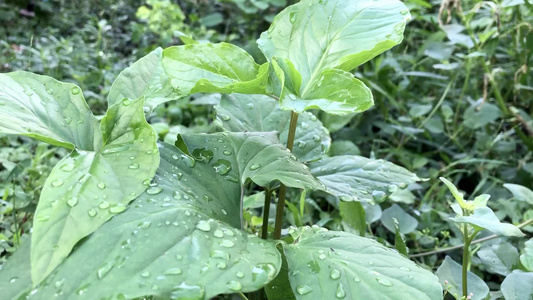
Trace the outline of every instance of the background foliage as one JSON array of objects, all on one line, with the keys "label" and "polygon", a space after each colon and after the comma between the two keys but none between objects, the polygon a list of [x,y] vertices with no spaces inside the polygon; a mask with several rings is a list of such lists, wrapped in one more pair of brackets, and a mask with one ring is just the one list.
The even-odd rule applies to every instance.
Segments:
[{"label": "background foliage", "polygon": [[[348,207],[338,207],[334,198],[325,194],[289,195],[289,219],[295,226],[319,224],[332,229],[353,232],[364,229],[379,242],[388,245],[398,244],[393,218],[397,219],[399,230],[411,255],[462,244],[459,232],[449,219],[454,215],[448,204],[452,199],[438,178],[442,176],[451,180],[471,199],[482,193],[492,194],[489,205],[501,220],[517,224],[533,218],[533,183],[533,79],[530,72],[533,61],[533,5],[526,0],[480,1],[468,0],[449,0],[439,1],[405,0],[413,17],[406,29],[404,42],[356,70],[356,77],[361,78],[373,91],[376,106],[364,114],[343,116],[317,114],[332,135],[331,155],[355,154],[389,160],[428,180],[411,185],[405,190],[394,192],[387,201],[375,206],[365,204],[366,224],[350,222]],[[113,81],[121,70],[156,48],[182,44],[189,37],[199,41],[230,42],[245,48],[259,64],[265,61],[255,42],[281,9],[296,1],[276,0],[161,0],[23,1],[10,0],[0,3],[0,72],[27,70],[79,85],[95,115],[102,115],[106,109],[106,97]],[[68,152],[22,137],[0,136],[0,261],[4,262],[17,247],[21,236],[30,231],[33,213],[45,180],[52,168]],[[221,97],[198,94],[157,107],[147,118],[162,140],[173,143],[178,132],[213,132],[217,121],[212,105],[219,103]],[[481,278],[492,291],[499,291],[502,279],[516,269],[529,270],[528,261],[519,259],[527,239],[501,238],[474,245],[471,271]],[[445,254],[455,261],[461,262],[459,250],[413,258],[434,271],[442,264],[451,265]],[[245,216],[250,231],[260,230],[260,212],[251,203]],[[521,228],[530,238],[532,225]],[[502,286],[502,292],[493,292],[495,299],[506,292]],[[301,197],[304,201],[303,211],[299,208]],[[479,237],[490,235],[482,232]]]}]

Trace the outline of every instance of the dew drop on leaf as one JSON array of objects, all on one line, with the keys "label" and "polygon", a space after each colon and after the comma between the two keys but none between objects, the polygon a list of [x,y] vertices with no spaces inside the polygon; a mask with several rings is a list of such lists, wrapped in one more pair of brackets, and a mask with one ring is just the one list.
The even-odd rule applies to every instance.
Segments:
[{"label": "dew drop on leaf", "polygon": [[129,168],[130,169],[139,169],[140,165],[138,163],[134,163],[130,165]]},{"label": "dew drop on leaf", "polygon": [[226,269],[227,265],[225,262],[218,262],[220,263],[216,263],[218,264],[216,265],[218,269]]},{"label": "dew drop on leaf", "polygon": [[64,183],[64,181],[60,179],[55,179],[57,180],[52,181],[51,185],[54,187],[58,187],[63,185]]},{"label": "dew drop on leaf", "polygon": [[50,218],[50,216],[40,216],[36,218],[36,221],[39,222],[44,222],[49,220]]},{"label": "dew drop on leaf", "polygon": [[298,148],[302,149],[306,148],[306,142],[302,141],[298,141],[297,146],[298,144]]},{"label": "dew drop on leaf", "polygon": [[96,210],[92,209],[91,208],[88,212],[88,215],[91,217],[95,217],[97,214]]},{"label": "dew drop on leaf", "polygon": [[67,203],[70,207],[74,207],[78,202],[78,198],[76,197],[74,197],[70,199],[67,202]]},{"label": "dew drop on leaf", "polygon": [[109,202],[105,201],[104,201],[100,203],[99,206],[100,209],[105,209],[109,208],[110,204]]},{"label": "dew drop on leaf", "polygon": [[213,168],[214,168],[216,173],[220,175],[224,175],[228,173],[231,169],[231,163],[227,160],[223,159],[219,159],[213,164]]},{"label": "dew drop on leaf", "polygon": [[97,184],[97,187],[100,189],[105,189],[106,188],[106,184],[102,182],[101,182]]},{"label": "dew drop on leaf", "polygon": [[154,186],[155,187],[151,187],[146,190],[146,193],[150,195],[154,195],[158,194],[162,192],[162,188]]},{"label": "dew drop on leaf", "polygon": [[259,163],[255,163],[251,165],[249,169],[252,171],[256,170],[260,168],[261,168],[261,164]]},{"label": "dew drop on leaf", "polygon": [[75,86],[71,88],[71,93],[75,95],[79,94],[81,91],[79,87]]},{"label": "dew drop on leaf", "polygon": [[143,271],[141,274],[142,277],[146,278],[150,276],[152,274],[148,271]]},{"label": "dew drop on leaf", "polygon": [[115,206],[114,206],[109,209],[110,213],[116,214],[117,213],[123,212],[127,207],[124,205],[119,203]]},{"label": "dew drop on leaf", "polygon": [[129,106],[132,102],[130,99],[126,98],[124,98],[122,102],[123,105],[125,106]]},{"label": "dew drop on leaf", "polygon": [[230,240],[222,240],[220,244],[220,246],[227,248],[230,248],[234,246],[234,242]]},{"label": "dew drop on leaf", "polygon": [[106,262],[102,267],[98,269],[97,274],[98,278],[101,279],[105,277],[114,266],[115,264],[115,262]]},{"label": "dew drop on leaf", "polygon": [[177,268],[171,268],[165,271],[164,274],[169,275],[178,275],[182,274],[182,270],[180,268],[176,267]]},{"label": "dew drop on leaf", "polygon": [[308,294],[312,292],[312,288],[306,285],[299,285],[297,288],[297,290],[298,294],[303,295],[304,295]]},{"label": "dew drop on leaf", "polygon": [[244,276],[244,273],[240,271],[238,271],[235,273],[236,277],[241,278],[245,277]]},{"label": "dew drop on leaf", "polygon": [[223,237],[223,233],[220,229],[216,229],[213,233],[214,236],[218,238],[222,238]]},{"label": "dew drop on leaf", "polygon": [[181,158],[188,167],[192,167],[191,168],[195,166],[195,160],[192,158],[186,155],[181,155]]},{"label": "dew drop on leaf", "polygon": [[339,283],[336,290],[335,296],[340,299],[345,298],[346,294],[346,293],[343,287],[342,283]]},{"label": "dew drop on leaf", "polygon": [[63,164],[60,168],[60,170],[67,172],[69,172],[73,170],[75,166],[73,165],[75,164]]},{"label": "dew drop on leaf", "polygon": [[230,281],[227,283],[227,287],[232,290],[235,291],[240,291],[242,288],[242,284],[240,282],[236,281]]},{"label": "dew drop on leaf", "polygon": [[330,273],[330,278],[336,280],[340,278],[341,276],[341,274],[337,269],[333,269]]},{"label": "dew drop on leaf", "polygon": [[209,222],[204,220],[200,220],[196,225],[196,228],[202,231],[209,232],[211,229]]},{"label": "dew drop on leaf", "polygon": [[380,284],[384,286],[391,287],[393,286],[393,283],[390,281],[384,278],[376,277],[376,281]]}]

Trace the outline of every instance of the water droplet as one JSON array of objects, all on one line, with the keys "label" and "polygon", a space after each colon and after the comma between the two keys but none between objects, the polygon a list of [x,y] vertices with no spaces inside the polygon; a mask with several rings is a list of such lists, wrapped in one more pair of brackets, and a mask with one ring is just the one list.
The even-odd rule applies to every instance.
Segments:
[{"label": "water droplet", "polygon": [[224,175],[228,173],[231,169],[231,163],[227,160],[223,159],[219,159],[213,164],[213,168],[214,168],[216,173],[220,175]]},{"label": "water droplet", "polygon": [[122,102],[123,105],[125,106],[129,106],[132,102],[130,99],[126,98],[124,98]]},{"label": "water droplet", "polygon": [[304,129],[307,129],[309,126],[307,122],[303,122],[299,125]]},{"label": "water droplet", "polygon": [[78,202],[78,198],[76,197],[74,197],[70,199],[67,202],[67,203],[70,207],[74,207]]},{"label": "water droplet", "polygon": [[63,185],[64,183],[64,181],[60,179],[55,179],[57,180],[52,181],[51,185],[54,187],[58,187]]},{"label": "water droplet", "polygon": [[57,200],[55,200],[51,202],[50,205],[52,207],[56,207],[59,201]]},{"label": "water droplet", "polygon": [[104,201],[100,203],[98,207],[101,209],[105,209],[109,208],[110,204],[109,202],[105,201]]},{"label": "water droplet", "polygon": [[79,94],[81,91],[79,87],[75,86],[71,88],[71,93],[75,95]]},{"label": "water droplet", "polygon": [[234,183],[239,183],[239,179],[236,177],[232,175],[228,175],[224,177],[226,180]]},{"label": "water droplet", "polygon": [[244,273],[240,271],[238,271],[235,273],[236,277],[243,279],[242,278],[244,277]]},{"label": "water droplet", "polygon": [[393,283],[390,281],[384,278],[376,277],[376,281],[382,285],[385,286],[389,287],[393,286]]},{"label": "water droplet", "polygon": [[297,14],[296,12],[291,12],[289,16],[290,16],[290,23],[295,23]]},{"label": "water droplet", "polygon": [[408,10],[403,10],[400,12],[403,16],[404,15],[408,14]]},{"label": "water droplet", "polygon": [[224,121],[229,121],[231,118],[228,116],[223,114],[219,114],[219,117]]},{"label": "water droplet", "polygon": [[346,293],[343,287],[342,283],[339,283],[337,286],[337,287],[336,291],[335,296],[340,299],[344,298],[346,295]]},{"label": "water droplet", "polygon": [[411,271],[411,269],[407,267],[401,267],[398,269],[405,271]]},{"label": "water droplet", "polygon": [[63,164],[60,168],[60,170],[67,172],[69,172],[73,170],[75,166],[74,164]]},{"label": "water droplet", "polygon": [[125,210],[126,210],[127,206],[119,203],[120,204],[118,204],[114,206],[109,209],[109,212],[115,214],[122,212]]},{"label": "water droplet", "polygon": [[336,280],[340,278],[341,276],[341,275],[340,271],[339,271],[335,269],[333,269],[330,273],[330,278]]},{"label": "water droplet", "polygon": [[140,165],[138,163],[134,163],[130,165],[129,168],[130,169],[139,169]]},{"label": "water droplet", "polygon": [[209,232],[211,229],[209,222],[204,220],[200,220],[196,225],[196,228],[202,231]]},{"label": "water droplet", "polygon": [[34,93],[30,90],[24,90],[24,93],[29,96],[32,96],[33,94]]},{"label": "water droplet", "polygon": [[261,164],[259,163],[255,163],[251,165],[249,169],[252,171],[256,170],[260,168],[261,168]]},{"label": "water droplet", "polygon": [[205,291],[203,287],[192,285],[188,285],[184,282],[182,282],[179,286],[175,286],[172,291],[170,295],[170,299],[204,299]]},{"label": "water droplet", "polygon": [[223,233],[220,229],[216,229],[213,233],[214,236],[218,238],[222,238],[223,237]]},{"label": "water droplet", "polygon": [[222,209],[221,212],[225,215],[227,215],[227,211],[224,209]]},{"label": "water droplet", "polygon": [[68,116],[63,118],[65,119],[64,120],[66,124],[70,124],[72,122],[72,118]]},{"label": "water droplet", "polygon": [[176,258],[179,262],[180,261],[183,259],[183,256],[178,254],[177,253]]},{"label": "water droplet", "polygon": [[97,187],[100,189],[105,189],[106,188],[106,184],[102,182],[101,182],[97,184]]},{"label": "water droplet", "polygon": [[308,294],[312,292],[312,288],[306,285],[299,285],[297,288],[297,290],[298,294],[303,295],[304,295]]},{"label": "water droplet", "polygon": [[220,242],[220,246],[227,248],[230,248],[234,246],[235,245],[233,241],[229,240],[223,240]]},{"label": "water droplet", "polygon": [[96,210],[92,209],[91,208],[88,212],[88,215],[91,217],[95,217],[97,214]]},{"label": "water droplet", "polygon": [[318,135],[313,135],[313,141],[318,142],[322,141],[321,140],[321,137]]},{"label": "water droplet", "polygon": [[195,165],[195,160],[192,158],[186,155],[181,155],[181,158],[187,166],[193,168]]},{"label": "water droplet", "polygon": [[224,155],[228,156],[232,154],[232,152],[228,150],[224,150],[223,153]]},{"label": "water droplet", "polygon": [[226,269],[227,265],[225,262],[220,262],[216,264],[217,268],[222,269]]},{"label": "water droplet", "polygon": [[352,201],[352,197],[348,195],[344,194],[342,194],[338,196],[341,201],[347,201],[345,202]]},{"label": "water droplet", "polygon": [[182,274],[182,270],[180,268],[176,267],[177,268],[171,268],[165,271],[164,274],[169,275],[178,275]]},{"label": "water droplet", "polygon": [[246,105],[249,110],[250,108],[250,110],[254,108],[254,104],[252,103],[247,103]]},{"label": "water droplet", "polygon": [[318,258],[319,256],[319,259],[323,260],[326,259],[326,255],[324,254],[319,254]]},{"label": "water droplet", "polygon": [[4,101],[0,101],[0,106],[5,106],[6,104],[6,102]]},{"label": "water droplet", "polygon": [[303,149],[306,147],[306,142],[302,141],[298,141],[297,146],[298,144],[298,148]]},{"label": "water droplet", "polygon": [[152,274],[148,271],[143,271],[141,274],[142,277],[146,278],[150,276]]},{"label": "water droplet", "polygon": [[242,288],[242,284],[240,282],[231,280],[227,283],[227,287],[232,290],[235,291],[240,291]]},{"label": "water droplet", "polygon": [[151,221],[144,221],[140,223],[139,222],[138,227],[140,229],[148,229],[151,225]]},{"label": "water droplet", "polygon": [[354,282],[359,283],[361,282],[361,279],[356,275],[354,275]]},{"label": "water droplet", "polygon": [[151,195],[155,195],[161,193],[163,189],[159,187],[151,187],[146,190],[146,191],[147,194]]},{"label": "water droplet", "polygon": [[108,262],[104,264],[101,268],[98,269],[97,274],[98,278],[100,279],[104,278],[106,274],[108,274],[110,270],[114,267],[115,263],[113,260],[112,262]]},{"label": "water droplet", "polygon": [[400,188],[396,185],[389,185],[387,188],[387,192],[389,193],[393,193],[397,191]]},{"label": "water droplet", "polygon": [[44,222],[49,220],[50,218],[50,216],[46,216],[48,215],[44,216],[39,216],[36,218],[37,222]]}]

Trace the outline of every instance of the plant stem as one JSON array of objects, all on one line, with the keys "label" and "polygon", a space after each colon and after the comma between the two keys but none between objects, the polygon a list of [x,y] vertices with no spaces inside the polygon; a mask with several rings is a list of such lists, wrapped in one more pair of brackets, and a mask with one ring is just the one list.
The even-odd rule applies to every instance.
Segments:
[{"label": "plant stem", "polygon": [[470,239],[468,233],[468,226],[465,222],[465,224],[463,224],[463,234],[464,246],[463,250],[462,271],[462,289],[463,297],[467,297],[468,296],[467,275],[468,270],[469,252],[469,248],[471,240]]},{"label": "plant stem", "polygon": [[241,186],[240,197],[240,224],[241,230],[244,230],[244,222],[243,209],[244,191],[244,186]]},{"label": "plant stem", "polygon": [[[285,200],[287,187],[281,182],[279,193],[279,198],[277,207],[276,212],[275,227],[273,239],[281,239],[281,230],[283,218],[283,213],[285,204]],[[298,113],[293,112],[292,110],[291,115],[288,137],[287,142],[287,149],[292,151],[294,143],[295,134],[298,117]]]},{"label": "plant stem", "polygon": [[272,191],[269,186],[267,187],[266,188],[265,199],[263,209],[264,210],[263,215],[263,219],[262,232],[261,236],[263,240],[268,238],[268,225],[270,209],[271,198],[272,196]]},{"label": "plant stem", "polygon": [[[427,256],[441,253],[455,250],[464,248],[464,244],[454,246],[441,249],[432,251],[414,254],[409,256],[410,258],[414,258]],[[487,241],[498,237],[499,236],[495,234],[489,236],[472,241],[470,244],[471,245]],[[530,219],[516,226],[519,228],[525,227],[531,223],[533,223],[533,219]]]},{"label": "plant stem", "polygon": [[238,292],[237,295],[239,295],[241,299],[245,300],[249,300],[242,292]]}]

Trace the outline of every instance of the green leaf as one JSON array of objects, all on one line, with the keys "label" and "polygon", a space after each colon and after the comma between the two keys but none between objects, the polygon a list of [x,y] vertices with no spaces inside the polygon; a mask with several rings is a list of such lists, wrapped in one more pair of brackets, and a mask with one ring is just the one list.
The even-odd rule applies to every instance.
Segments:
[{"label": "green leaf", "polygon": [[97,151],[75,151],[60,161],[54,168],[44,185],[34,219],[32,241],[32,278],[35,285],[48,275],[70,252],[76,243],[91,233],[116,214],[126,209],[128,203],[134,199],[146,189],[159,164],[159,157],[156,145],[156,134],[144,118],[142,99],[134,101],[128,99],[111,107],[100,124],[104,142],[103,147]]},{"label": "green leaf", "polygon": [[264,290],[267,295],[268,300],[297,300],[293,292],[289,279],[289,273],[288,264],[285,255],[281,252],[282,260],[282,264],[281,269],[279,273],[274,280],[268,283]]},{"label": "green leaf", "polygon": [[514,246],[507,242],[503,241],[498,243],[487,244],[477,251],[477,255],[481,260],[487,270],[492,273],[499,274],[505,276],[511,273],[512,270],[518,267],[519,261],[519,255],[517,250]]},{"label": "green leaf", "polygon": [[506,188],[510,191],[517,200],[526,202],[532,205],[533,205],[533,191],[526,187],[516,184],[512,184],[508,183],[503,185]]},{"label": "green leaf", "polygon": [[[456,299],[460,299],[462,295],[462,266],[447,255],[445,259],[436,272],[440,282],[451,295],[454,295]],[[489,294],[489,288],[484,281],[472,272],[468,271],[467,275],[468,293],[474,293],[470,300],[483,300]]]},{"label": "green leaf", "polygon": [[498,218],[494,213],[489,207],[480,207],[482,208],[475,209],[472,215],[468,216],[458,216],[454,218],[451,218],[451,220],[457,223],[467,223],[475,226],[480,229],[485,229],[490,231],[498,235],[504,236],[508,236],[523,237],[524,235],[519,228],[514,225],[505,223],[501,223]]},{"label": "green leaf", "polygon": [[401,232],[400,229],[399,223],[397,219],[393,219],[394,226],[395,230],[395,249],[401,254],[407,257],[408,255],[409,250],[406,244],[405,238]]},{"label": "green leaf", "polygon": [[464,195],[458,191],[454,184],[445,178],[443,177],[439,177],[440,180],[445,183],[445,184],[448,188],[460,206],[460,207],[464,209],[466,208],[466,204],[464,200]]},{"label": "green leaf", "polygon": [[2,299],[25,299],[26,294],[30,290],[32,285],[30,267],[30,251],[31,241],[29,236],[23,235],[21,239],[21,243],[13,255],[2,266],[0,270],[0,289],[2,292]]},{"label": "green leaf", "polygon": [[[129,209],[106,223],[78,247],[38,289],[30,299],[72,299],[82,295],[89,299],[129,299],[151,295],[169,299],[210,299],[221,293],[248,292],[259,289],[276,276],[281,268],[281,258],[274,241],[265,241],[234,228],[223,220],[236,218],[219,212],[219,199],[238,199],[240,191],[227,189],[216,173],[207,171],[207,165],[198,163],[192,168],[187,160],[179,158],[186,155],[171,145],[161,145],[161,166],[150,188],[133,202]],[[199,187],[204,182],[210,182],[213,187]],[[202,196],[212,193],[217,193],[209,200]],[[62,292],[61,297],[53,297],[58,291]],[[203,170],[202,177],[196,175]],[[170,174],[182,174],[174,177]]]},{"label": "green leaf", "polygon": [[[216,107],[218,114],[218,119],[224,129],[233,132],[241,132],[245,131],[256,132],[261,132],[276,131],[280,132],[280,141],[286,141],[287,139],[291,112],[280,110],[278,102],[267,96],[257,95],[231,94],[233,95],[223,95],[220,105]],[[327,130],[323,127],[321,122],[311,113],[302,113],[298,118],[293,153],[300,161],[310,161],[315,160],[323,156],[328,150],[331,143],[331,139]]]},{"label": "green leaf", "polygon": [[145,98],[144,104],[151,110],[162,103],[179,98],[179,96],[172,87],[168,78],[164,70],[161,62],[163,55],[163,48],[157,48],[121,72],[114,82],[108,95],[108,105],[111,106],[118,102],[122,101],[126,98],[132,99]]},{"label": "green leaf", "polygon": [[532,238],[525,242],[524,252],[520,257],[520,261],[524,268],[529,271],[533,271],[533,238]]},{"label": "green leaf", "polygon": [[163,51],[162,63],[167,75],[170,79],[171,85],[182,95],[186,95],[199,92],[212,93],[216,92],[227,93],[264,94],[268,78],[268,63],[261,66],[257,65],[252,56],[239,47],[225,43],[214,44],[208,43],[199,43],[180,46],[169,47]]},{"label": "green leaf", "polygon": [[416,228],[419,222],[413,217],[407,213],[399,206],[400,205],[395,204],[390,207],[386,209],[382,212],[381,221],[384,226],[390,231],[394,233],[396,231],[394,222],[393,218],[397,220],[399,229],[401,233],[405,234],[413,232]]},{"label": "green leaf", "polygon": [[373,104],[371,95],[367,87],[347,72],[351,70],[401,42],[406,22],[410,17],[408,10],[402,2],[394,0],[379,1],[305,0],[287,8],[277,15],[267,32],[263,32],[257,44],[273,66],[275,61],[284,74],[283,78],[279,78],[285,85],[286,90],[280,94],[282,108],[300,111],[312,108],[320,108],[330,113],[341,114],[365,110]]},{"label": "green leaf", "polygon": [[339,209],[342,220],[349,224],[353,228],[358,231],[359,235],[363,237],[365,236],[366,227],[365,210],[361,203],[353,201],[349,202],[339,201]]},{"label": "green leaf", "polygon": [[229,181],[244,184],[248,178],[260,186],[265,186],[277,179],[289,187],[308,189],[322,189],[323,187],[317,179],[312,176],[308,168],[297,160],[280,142],[275,132],[253,133],[254,132],[236,133],[225,132],[212,134],[184,134],[180,135],[176,144],[183,151],[188,153],[197,160],[202,160],[208,163],[223,177]]},{"label": "green leaf", "polygon": [[393,192],[400,188],[405,188],[409,184],[420,180],[416,175],[401,167],[383,160],[376,160],[358,156],[344,156],[326,157],[309,164],[312,174],[318,178],[326,187],[325,191],[337,197],[343,201],[378,202],[382,202]]},{"label": "green leaf", "polygon": [[344,232],[327,231],[326,229],[305,227],[301,229],[291,228],[289,232],[295,239],[294,244],[284,244],[284,251],[288,262],[291,286],[298,300],[307,299],[355,299],[362,295],[367,299],[442,299],[442,289],[437,279],[432,273],[421,268],[411,261],[396,252],[372,240]]},{"label": "green leaf", "polygon": [[4,74],[0,74],[0,133],[25,135],[50,144],[70,149],[78,148],[89,151],[99,148],[101,144],[101,135],[98,129],[98,122],[87,105],[80,88],[74,84],[60,82],[50,77],[21,71]]},{"label": "green leaf", "polygon": [[517,271],[514,271],[513,273],[507,276],[504,280],[501,285],[501,290],[505,299],[506,300],[522,300],[526,299],[528,300],[533,298],[533,272],[526,273]]}]

